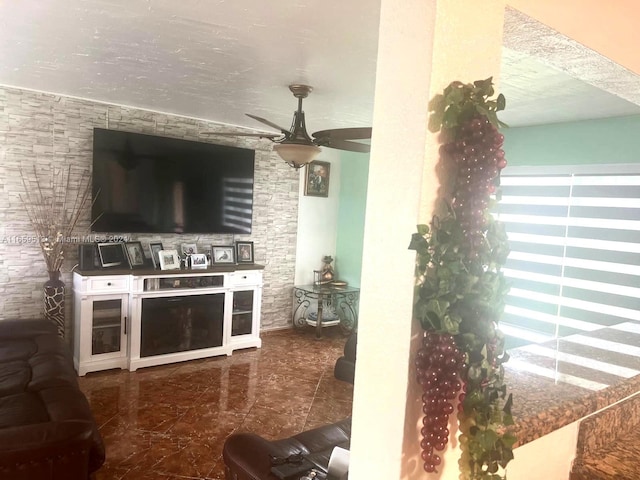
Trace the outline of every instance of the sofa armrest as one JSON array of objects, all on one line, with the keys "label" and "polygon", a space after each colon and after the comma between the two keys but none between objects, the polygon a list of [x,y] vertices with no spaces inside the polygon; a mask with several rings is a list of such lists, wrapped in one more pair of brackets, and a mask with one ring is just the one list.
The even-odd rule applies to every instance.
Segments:
[{"label": "sofa armrest", "polygon": [[252,433],[236,433],[229,436],[225,442],[223,449],[223,459],[225,464],[227,480],[277,480],[276,476],[271,473],[271,457],[288,457],[293,454],[301,453],[326,467],[331,453],[335,446],[349,447],[351,428],[351,417],[335,423],[322,426],[303,432],[288,438],[271,441]]},{"label": "sofa armrest", "polygon": [[53,322],[39,318],[37,319],[14,319],[0,320],[0,339],[8,339],[29,338],[40,335],[51,334],[57,335],[57,327]]},{"label": "sofa armrest", "polygon": [[230,480],[263,480],[266,478],[275,479],[277,478],[270,473],[271,463],[270,455],[280,457],[286,457],[292,453],[298,452],[283,449],[275,446],[272,442],[252,433],[236,433],[228,437],[224,444],[223,451],[223,458],[226,470],[226,478]]},{"label": "sofa armrest", "polygon": [[63,421],[61,422],[52,422],[0,429],[0,478],[9,478],[13,480],[30,480],[34,479],[51,480],[86,480],[89,475],[89,456],[92,440],[92,423],[84,421]]}]

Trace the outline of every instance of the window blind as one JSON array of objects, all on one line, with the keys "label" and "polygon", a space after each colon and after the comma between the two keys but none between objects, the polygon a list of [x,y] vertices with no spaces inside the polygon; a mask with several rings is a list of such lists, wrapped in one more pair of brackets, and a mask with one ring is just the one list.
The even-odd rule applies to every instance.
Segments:
[{"label": "window blind", "polygon": [[640,319],[640,169],[636,166],[591,166],[590,171],[570,171],[566,168],[506,168],[501,179],[501,198],[496,211],[498,219],[505,224],[511,250],[503,272],[511,287],[500,329],[507,335],[509,347],[544,341]]}]

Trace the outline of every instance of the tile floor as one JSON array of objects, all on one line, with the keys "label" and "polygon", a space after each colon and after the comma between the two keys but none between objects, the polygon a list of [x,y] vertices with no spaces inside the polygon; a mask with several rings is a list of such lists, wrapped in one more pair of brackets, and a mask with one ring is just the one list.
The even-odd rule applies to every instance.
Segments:
[{"label": "tile floor", "polygon": [[326,329],[324,339],[315,340],[313,330],[289,331],[263,333],[263,348],[237,351],[232,355],[141,369],[135,372],[115,370],[91,373],[79,379],[80,386],[90,403],[106,445],[107,460],[96,476],[96,480],[145,480],[224,479],[224,470],[221,453],[225,438],[233,432],[252,431],[270,439],[281,438],[350,416],[353,386],[332,377],[335,360],[341,355],[346,338],[336,329]]},{"label": "tile floor", "polygon": [[[326,338],[315,340],[313,328],[307,330],[270,332],[263,334],[263,348],[235,352],[231,357],[220,357],[141,369],[136,372],[114,371],[92,373],[80,379],[80,385],[89,400],[106,444],[107,461],[97,474],[96,480],[126,479],[133,480],[223,479],[222,446],[227,436],[236,431],[252,431],[270,439],[281,438],[350,416],[353,386],[333,378],[333,367],[347,339],[337,329],[325,329]],[[515,432],[523,444],[640,391],[640,322],[627,322],[621,324],[543,344],[526,346],[510,350],[511,358],[506,365],[505,378],[514,396]]]}]

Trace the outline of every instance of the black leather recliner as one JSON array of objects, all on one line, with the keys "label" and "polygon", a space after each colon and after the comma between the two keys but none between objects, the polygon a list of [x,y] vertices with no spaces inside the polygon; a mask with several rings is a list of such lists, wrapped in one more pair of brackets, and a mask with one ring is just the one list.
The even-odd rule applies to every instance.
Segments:
[{"label": "black leather recliner", "polygon": [[[226,440],[223,447],[223,459],[225,466],[225,479],[230,480],[274,480],[278,478],[270,471],[273,465],[273,459],[287,459],[293,455],[301,454],[307,458],[313,458],[313,462],[326,470],[333,449],[337,446],[348,449],[351,435],[351,417],[335,423],[322,426],[300,433],[291,437],[277,440],[268,440],[255,434],[245,432],[232,434]],[[300,478],[303,474],[299,473],[286,478]]]},{"label": "black leather recliner", "polygon": [[334,375],[336,379],[348,382],[352,384],[354,383],[354,379],[356,356],[357,333],[355,332],[350,335],[344,347],[344,355],[337,360],[334,369]]}]

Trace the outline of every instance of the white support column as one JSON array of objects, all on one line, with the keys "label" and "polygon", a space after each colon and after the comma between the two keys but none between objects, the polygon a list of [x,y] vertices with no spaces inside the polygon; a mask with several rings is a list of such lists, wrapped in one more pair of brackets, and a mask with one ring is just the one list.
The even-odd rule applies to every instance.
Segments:
[{"label": "white support column", "polygon": [[[428,223],[439,185],[436,167],[438,160],[438,139],[427,130],[428,100],[453,80],[469,82],[499,73],[504,0],[488,0],[480,5],[472,0],[382,0],[373,128],[364,240],[356,374],[355,379],[350,479],[383,480],[425,478],[420,457],[419,432],[422,417],[420,394],[413,379],[412,352],[416,349],[420,329],[412,320],[415,254],[407,248],[418,223]],[[453,451],[441,472],[441,478],[458,479],[456,455]]]}]

